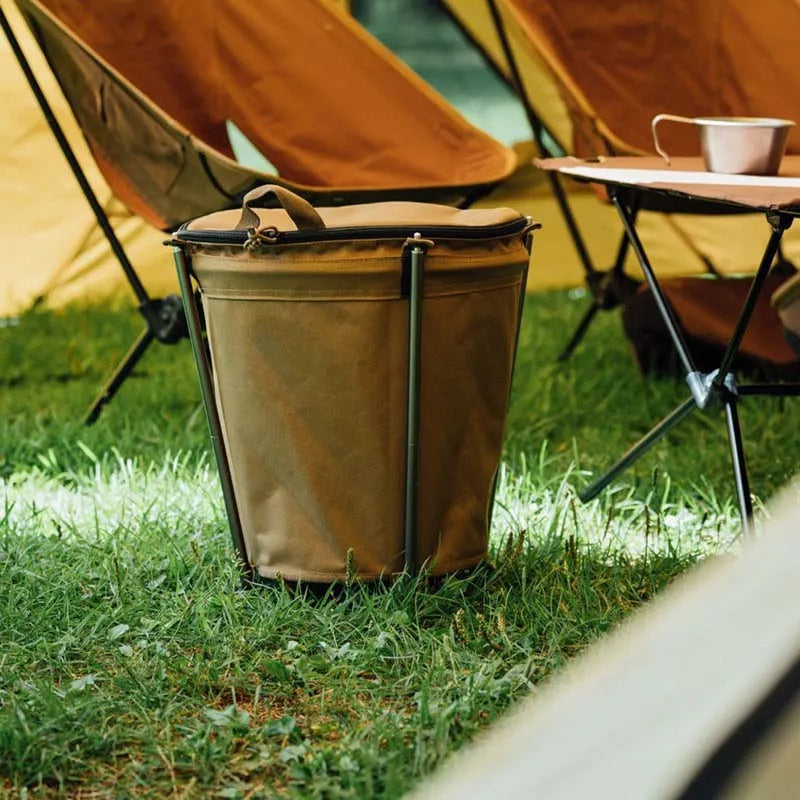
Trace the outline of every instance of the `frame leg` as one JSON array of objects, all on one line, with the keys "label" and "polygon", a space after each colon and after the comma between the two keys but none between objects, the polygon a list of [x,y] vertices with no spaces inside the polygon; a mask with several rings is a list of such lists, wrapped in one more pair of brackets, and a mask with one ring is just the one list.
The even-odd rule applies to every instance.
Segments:
[{"label": "frame leg", "polygon": [[626,232],[628,240],[636,255],[657,306],[675,347],[687,375],[697,371],[676,319],[673,313],[668,301],[663,293],[635,228],[635,217],[626,207],[618,191],[614,190],[609,192],[613,203],[616,207]]},{"label": "frame leg", "polygon": [[625,453],[609,470],[591,484],[578,495],[582,502],[586,502],[594,498],[604,489],[619,475],[643,455],[657,442],[696,408],[694,398],[690,397],[654,427]]},{"label": "frame leg", "polygon": [[[736,403],[738,399],[733,375],[728,372],[738,351],[768,273],[780,248],[783,233],[792,223],[793,217],[779,212],[769,212],[766,217],[772,228],[772,232],[718,370],[707,375],[698,372],[683,338],[679,325],[663,293],[636,231],[633,216],[624,203],[625,192],[616,188],[610,193],[652,292],[660,313],[683,365],[692,396],[659,423],[628,451],[604,474],[579,495],[581,500],[588,501],[597,496],[604,488],[696,407],[706,409],[711,401],[720,402],[724,408],[736,489],[744,536],[749,537],[751,533],[752,503]],[[798,395],[798,384],[790,384],[782,388],[780,384],[756,384],[742,387],[741,395]]]},{"label": "frame leg", "polygon": [[585,312],[578,325],[562,351],[557,358],[557,362],[563,362],[569,359],[578,345],[583,339],[600,307],[598,302],[594,300]]},{"label": "frame leg", "polygon": [[254,581],[255,572],[249,560],[236,501],[230,466],[225,448],[221,422],[214,397],[212,370],[203,335],[201,318],[192,288],[189,267],[186,256],[180,248],[173,246],[173,254],[178,276],[189,336],[198,372],[202,398],[211,437],[212,445],[218,469],[225,507],[234,547],[239,558],[245,580]]},{"label": "frame leg", "polygon": [[155,338],[154,334],[150,328],[146,328],[139,336],[100,391],[98,395],[88,410],[83,420],[85,425],[92,425],[98,418],[103,409],[115,395],[124,381],[135,367]]},{"label": "frame leg", "polygon": [[771,269],[775,256],[779,249],[784,231],[792,224],[792,217],[778,214],[773,216],[768,214],[768,219],[773,229],[764,252],[758,269],[752,282],[729,343],[723,356],[717,376],[714,382],[715,386],[721,387],[733,361],[736,356],[766,279]]},{"label": "frame leg", "polygon": [[[418,570],[418,532],[417,528],[419,483],[420,389],[422,314],[422,287],[426,245],[421,241],[409,240],[409,267],[410,271],[408,337],[408,369],[405,480],[404,503],[404,567],[406,572],[412,575]],[[421,239],[420,234],[415,234],[415,239]]]},{"label": "frame leg", "polygon": [[751,521],[753,513],[751,497],[737,408],[736,407],[736,397],[729,397],[724,405],[731,456],[738,501],[742,524],[743,536],[748,539],[751,535]]}]

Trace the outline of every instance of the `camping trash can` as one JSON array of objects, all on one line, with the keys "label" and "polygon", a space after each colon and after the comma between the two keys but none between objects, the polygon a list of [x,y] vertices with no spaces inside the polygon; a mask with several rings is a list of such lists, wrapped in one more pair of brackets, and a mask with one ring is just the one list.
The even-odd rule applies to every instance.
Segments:
[{"label": "camping trash can", "polygon": [[[251,576],[309,582],[332,582],[353,577],[372,579],[422,568],[438,575],[476,565],[487,553],[489,515],[502,443],[532,232],[538,225],[508,208],[467,210],[416,202],[386,202],[317,209],[282,186],[263,186],[246,194],[242,210],[221,211],[187,222],[175,233],[172,242],[234,543]],[[202,309],[193,288],[196,280]]]}]

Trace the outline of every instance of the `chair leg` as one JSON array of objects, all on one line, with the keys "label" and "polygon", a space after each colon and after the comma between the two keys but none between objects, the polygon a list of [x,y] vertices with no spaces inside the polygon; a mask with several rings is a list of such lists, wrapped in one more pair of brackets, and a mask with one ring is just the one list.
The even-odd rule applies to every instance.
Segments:
[{"label": "chair leg", "polygon": [[559,355],[557,359],[558,362],[563,362],[569,359],[577,346],[583,339],[589,327],[600,307],[599,303],[594,299],[582,317],[578,325],[563,350]]},{"label": "chair leg", "polygon": [[83,421],[85,425],[92,425],[98,418],[103,409],[115,395],[123,382],[133,370],[146,351],[149,346],[156,338],[152,330],[148,326],[139,336],[114,371],[88,410]]},{"label": "chair leg", "polygon": [[188,330],[182,302],[179,296],[173,294],[157,299],[149,299],[138,307],[148,326],[139,336],[101,390],[84,417],[84,424],[91,425],[97,420],[102,410],[112,399],[152,342],[157,341],[163,344],[175,344],[188,337]]},{"label": "chair leg", "polygon": [[724,404],[732,464],[742,525],[743,536],[748,539],[751,535],[751,522],[753,511],[748,477],[735,397],[729,397]]},{"label": "chair leg", "polygon": [[[630,243],[627,233],[623,231],[613,265],[606,272],[589,267],[585,269],[587,286],[593,297],[593,303],[587,311],[564,349],[558,358],[559,363],[568,360],[584,336],[595,315],[598,310],[611,310],[623,304],[638,291],[639,281],[625,274],[624,266]],[[639,208],[639,195],[634,193],[629,214],[635,224]]]},{"label": "chair leg", "polygon": [[608,470],[579,494],[581,502],[587,502],[593,499],[601,492],[620,474],[624,471],[678,424],[697,407],[694,398],[690,397],[663,419],[635,444]]}]

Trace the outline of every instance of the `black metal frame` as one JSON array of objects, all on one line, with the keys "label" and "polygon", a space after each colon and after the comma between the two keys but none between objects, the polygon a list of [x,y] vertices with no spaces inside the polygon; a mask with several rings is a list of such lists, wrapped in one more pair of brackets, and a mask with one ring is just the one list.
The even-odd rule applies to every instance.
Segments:
[{"label": "black metal frame", "polygon": [[[560,177],[556,172],[547,170],[546,174],[554,197],[567,228],[584,272],[586,284],[593,299],[557,359],[559,363],[568,360],[585,335],[597,312],[616,308],[636,292],[639,282],[625,273],[624,267],[629,247],[628,237],[622,233],[613,266],[606,270],[600,270],[595,266],[579,228]],[[544,158],[556,155],[547,148],[543,134],[545,127],[535,111],[527,92],[497,4],[497,0],[487,0],[493,23],[510,70],[512,85],[522,103],[532,132],[539,157]]]},{"label": "black metal frame", "polygon": [[85,414],[84,423],[90,425],[96,421],[103,409],[111,400],[147,350],[150,344],[155,341],[165,344],[175,344],[188,335],[181,300],[177,295],[169,295],[163,298],[151,298],[139,278],[85,174],[33,71],[5,14],[0,7],[0,25],[23,72],[27,82],[80,188],[129,283],[138,303],[138,309],[147,325],[110,376]]},{"label": "black metal frame", "polygon": [[220,479],[225,507],[235,551],[239,559],[244,578],[251,581],[256,577],[248,558],[238,510],[229,462],[225,448],[221,422],[214,397],[213,376],[204,330],[203,318],[197,297],[192,285],[191,260],[181,247],[173,246],[173,254],[190,341],[198,373],[203,404],[210,431],[211,440]]},{"label": "black metal frame", "polygon": [[737,407],[740,398],[746,396],[800,396],[800,382],[739,384],[731,369],[765,281],[780,250],[783,233],[791,226],[795,215],[778,211],[766,211],[766,218],[771,228],[771,233],[759,265],[718,368],[710,373],[702,373],[696,367],[668,301],[661,288],[635,227],[635,210],[640,200],[641,192],[630,188],[610,185],[608,191],[622,222],[626,235],[635,253],[681,362],[691,396],[659,422],[624,454],[604,473],[578,495],[584,503],[594,498],[616,478],[694,410],[715,411],[724,409],[737,497],[744,535],[751,535],[752,502]]},{"label": "black metal frame", "polygon": [[[408,366],[406,408],[406,430],[404,504],[403,521],[404,571],[413,577],[419,570],[417,525],[419,488],[419,464],[423,288],[426,253],[431,243],[416,234],[405,245],[402,255],[404,274],[403,285],[408,298],[408,338],[407,342]],[[197,368],[204,409],[208,423],[234,548],[242,567],[243,577],[246,582],[258,581],[258,576],[248,556],[240,519],[228,456],[226,452],[221,420],[214,395],[213,368],[205,334],[199,294],[193,287],[191,259],[183,247],[173,244],[173,252],[192,349]],[[512,359],[512,376],[518,347],[524,303],[528,266],[526,261],[521,277],[517,324]],[[490,524],[496,488],[496,475],[487,513],[487,524]],[[530,255],[532,238],[530,230],[526,235],[525,247]]]}]

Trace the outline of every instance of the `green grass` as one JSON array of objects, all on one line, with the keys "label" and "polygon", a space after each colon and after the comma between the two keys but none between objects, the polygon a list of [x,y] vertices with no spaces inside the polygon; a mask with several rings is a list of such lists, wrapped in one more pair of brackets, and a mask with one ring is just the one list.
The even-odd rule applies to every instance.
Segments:
[{"label": "green grass", "polygon": [[[0,794],[32,797],[219,796],[398,797],[515,702],[704,555],[731,548],[736,521],[723,421],[717,415],[698,415],[661,443],[599,501],[583,506],[574,492],[686,394],[681,382],[639,378],[613,314],[603,315],[569,365],[556,368],[553,359],[584,306],[562,293],[530,298],[526,312],[492,540],[493,569],[449,578],[440,585],[409,579],[384,587],[351,586],[321,599],[274,586],[247,592],[239,588],[188,345],[155,347],[95,427],[83,429],[78,420],[106,372],[127,347],[139,324],[134,313],[91,309],[25,316],[18,325],[0,327],[0,753]],[[764,501],[796,470],[800,410],[787,401],[743,403],[742,418],[754,492]]]}]

